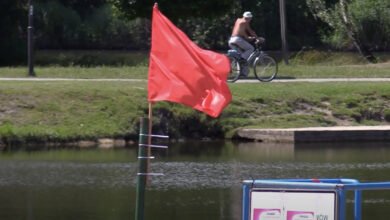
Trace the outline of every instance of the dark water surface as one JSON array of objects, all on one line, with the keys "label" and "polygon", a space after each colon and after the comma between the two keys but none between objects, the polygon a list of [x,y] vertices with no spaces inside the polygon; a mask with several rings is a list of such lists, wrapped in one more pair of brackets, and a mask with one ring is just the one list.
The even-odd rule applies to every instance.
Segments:
[{"label": "dark water surface", "polygon": [[[161,150],[153,152],[157,159],[152,162],[152,171],[165,173],[163,177],[153,177],[151,185],[147,191],[145,219],[150,220],[206,220],[210,219],[239,220],[241,215],[241,181],[245,179],[258,178],[351,178],[364,182],[381,181],[390,181],[390,143],[304,144],[300,145],[278,144],[218,142],[187,142],[171,144],[169,151]],[[85,149],[59,149],[48,150],[42,149],[33,151],[17,150],[6,150],[0,153],[0,220],[123,220],[134,219],[135,197],[135,176],[137,171],[136,148],[126,149]],[[363,219],[390,220],[390,191],[371,191],[363,193]],[[352,206],[352,200],[348,201],[348,207]]]}]

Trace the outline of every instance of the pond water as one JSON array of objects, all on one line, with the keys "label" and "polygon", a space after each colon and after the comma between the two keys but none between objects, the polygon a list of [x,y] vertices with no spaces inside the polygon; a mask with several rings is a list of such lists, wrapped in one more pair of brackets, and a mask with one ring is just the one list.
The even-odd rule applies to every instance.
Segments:
[{"label": "pond water", "polygon": [[[146,193],[145,212],[145,220],[171,220],[175,219],[190,220],[239,220],[241,216],[241,181],[245,179],[258,178],[351,178],[364,182],[379,181],[390,181],[390,143],[300,144],[302,145],[253,143],[211,142],[185,142],[169,144],[169,150],[157,150],[152,153],[157,157],[152,163],[152,171],[165,173],[160,177],[153,177]],[[135,199],[135,188],[137,168],[137,148],[133,147],[128,149],[69,149],[59,148],[28,150],[23,149],[5,150],[0,153],[0,220],[120,220],[134,219]],[[390,191],[371,191],[363,193],[363,219],[388,220],[390,215]],[[348,203],[349,212],[353,203],[351,198]]]}]

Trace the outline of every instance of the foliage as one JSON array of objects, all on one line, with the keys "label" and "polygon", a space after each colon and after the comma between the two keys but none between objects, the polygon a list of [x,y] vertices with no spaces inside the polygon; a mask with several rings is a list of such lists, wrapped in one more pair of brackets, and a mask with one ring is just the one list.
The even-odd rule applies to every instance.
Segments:
[{"label": "foliage", "polygon": [[[150,17],[154,1],[146,0],[34,0],[34,9],[35,43],[36,49],[95,49],[148,50],[150,46]],[[160,0],[159,5],[160,10],[193,40],[202,47],[207,49],[224,51],[228,48],[227,41],[230,36],[235,19],[242,16],[243,11],[252,11],[254,15],[251,26],[260,36],[267,38],[264,50],[279,50],[281,46],[280,39],[279,1],[255,0],[243,0],[239,1],[229,0],[192,1],[184,0]],[[325,43],[339,49],[350,49],[353,43],[345,32],[345,28],[340,20],[338,0],[290,0],[286,2],[287,22],[287,42],[290,50],[299,50],[304,47],[323,47]],[[389,18],[389,2],[385,0],[352,0],[348,7],[352,20],[360,41],[370,50],[389,50]],[[0,65],[18,65],[26,63],[27,1],[18,0],[12,1],[8,0],[0,2],[0,31],[7,34],[0,36]],[[88,56],[81,65],[95,65]]]},{"label": "foliage", "polygon": [[27,19],[27,9],[24,4],[24,1],[20,0],[4,0],[0,2],[0,62],[0,66],[5,65],[14,64],[22,62],[26,55],[26,44],[24,40],[24,34],[27,27],[26,25]]},{"label": "foliage", "polygon": [[[318,31],[326,28],[325,24],[321,21],[315,20],[306,4],[305,0],[295,0],[293,1],[286,1],[286,13],[287,39],[290,49],[294,50],[298,50],[304,46],[319,46],[321,45]],[[255,17],[252,21],[252,25],[254,29],[259,35],[263,36],[267,39],[266,44],[267,48],[273,49],[273,50],[281,48],[280,33],[280,25],[279,2],[276,0],[272,1],[260,0],[262,1],[248,0],[246,1],[242,1],[242,7],[243,11],[249,10],[252,11]]]},{"label": "foliage", "polygon": [[[228,11],[230,11],[235,1],[233,0],[213,0],[203,1],[191,0],[193,1],[185,0],[177,0],[173,1],[169,0],[159,0],[158,5],[159,9],[164,12],[164,14],[174,21],[176,21],[179,19],[184,19],[198,17],[215,17],[223,15]],[[110,1],[124,17],[131,19],[138,18],[138,17],[149,18],[151,15],[153,6],[156,1],[152,0],[110,0]]]},{"label": "foliage", "polygon": [[224,15],[216,17],[204,17],[186,18],[178,19],[177,26],[181,29],[195,42],[203,47],[207,48],[218,49],[226,49],[227,42],[231,34],[232,25],[237,17],[241,14],[242,10],[239,4],[235,4],[234,10],[229,11]]},{"label": "foliage", "polygon": [[[100,1],[92,7],[85,7],[86,12],[82,12],[80,7],[74,4],[66,3],[62,0],[39,0],[39,13],[37,17],[37,30],[39,34],[37,40],[38,47],[47,49],[52,48],[61,48],[68,49],[72,48],[85,49],[148,49],[150,45],[150,16],[153,3],[146,1],[134,1],[130,4],[126,1]],[[255,14],[252,24],[253,29],[260,35],[268,39],[266,47],[272,49],[280,48],[279,37],[279,6],[277,1],[210,1],[204,2],[196,1],[190,8],[187,1],[176,4],[159,1],[159,9],[192,39],[203,47],[213,49],[227,49],[227,41],[230,35],[235,19],[242,16],[243,11],[250,10]],[[298,49],[305,45],[319,45],[318,34],[310,30],[324,26],[319,22],[314,20],[303,0],[296,0],[291,3],[287,2],[289,41],[292,49]],[[213,4],[222,4],[217,7],[210,9]],[[126,21],[121,17],[132,18]],[[136,10],[137,6],[144,9]],[[303,13],[294,13],[299,10]]]},{"label": "foliage", "polygon": [[390,1],[386,0],[356,0],[351,3],[350,8],[352,15],[351,15],[356,22],[357,26],[356,28],[360,35],[363,42],[368,45],[369,48],[376,50],[390,50]]},{"label": "foliage", "polygon": [[63,49],[75,48],[82,49],[115,49],[134,48],[138,49],[147,48],[149,44],[144,40],[149,38],[150,33],[149,29],[144,27],[149,25],[141,19],[137,19],[131,22],[123,21],[116,17],[111,6],[107,4],[103,4],[89,9],[90,13],[79,13],[77,9],[63,4],[57,0],[40,2],[37,6],[36,26],[37,37],[36,42],[39,48],[52,49],[50,48]]},{"label": "foliage", "polygon": [[[362,46],[366,47],[371,50],[388,50],[390,45],[390,2],[386,0],[355,0],[347,1],[348,13],[343,15],[343,5],[340,3],[344,1],[331,2],[323,0],[307,0],[308,5],[314,15],[329,25],[333,29],[329,32],[324,32],[322,36],[324,42],[328,43],[337,48],[351,48],[354,42],[352,41],[356,40],[360,42]],[[350,20],[350,27],[343,22],[343,16]],[[355,39],[348,35],[350,31],[356,32]]]}]

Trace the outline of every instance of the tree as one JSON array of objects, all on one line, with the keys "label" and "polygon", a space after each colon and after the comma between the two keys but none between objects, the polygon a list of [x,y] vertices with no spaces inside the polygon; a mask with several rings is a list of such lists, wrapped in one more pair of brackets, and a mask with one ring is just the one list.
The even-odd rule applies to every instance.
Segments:
[{"label": "tree", "polygon": [[[181,18],[200,17],[215,17],[223,15],[232,8],[236,0],[209,0],[205,1],[193,0],[159,0],[158,3],[161,10],[168,17],[172,20],[176,21]],[[129,19],[133,19],[138,17],[149,18],[152,13],[152,8],[156,0],[108,0],[119,10],[117,11]]]},{"label": "tree", "polygon": [[360,54],[370,62],[376,62],[376,59],[370,50],[374,49],[385,48],[389,46],[390,32],[390,2],[387,0],[339,0],[336,3],[323,0],[307,0],[307,3],[315,16],[325,22],[332,28],[332,32],[323,38],[337,47],[345,47],[352,44],[358,50]]},{"label": "tree", "polygon": [[27,18],[27,9],[24,1],[20,0],[10,0],[6,1],[0,1],[0,33],[2,33],[0,36],[0,65],[10,65],[17,64],[21,62],[26,60],[26,47],[25,38]]},{"label": "tree", "polygon": [[349,11],[348,3],[347,0],[340,0],[339,4],[340,6],[340,12],[341,22],[344,27],[347,34],[347,35],[361,55],[366,58],[369,62],[376,62],[376,58],[374,56],[368,49],[366,45],[362,42],[360,33],[358,31],[356,23],[353,21],[352,16]]}]

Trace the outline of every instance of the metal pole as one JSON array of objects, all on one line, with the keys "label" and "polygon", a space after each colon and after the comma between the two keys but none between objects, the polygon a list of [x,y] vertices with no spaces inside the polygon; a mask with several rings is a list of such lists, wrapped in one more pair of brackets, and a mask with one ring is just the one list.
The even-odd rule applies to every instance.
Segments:
[{"label": "metal pole", "polygon": [[252,188],[254,181],[254,180],[249,181],[249,180],[245,181],[244,182],[242,188],[242,201],[243,199],[242,208],[242,220],[249,220],[250,216],[249,217],[250,213],[250,192]]},{"label": "metal pole", "polygon": [[29,5],[28,16],[28,58],[28,76],[33,77],[35,76],[34,69],[34,64],[33,49],[34,45],[33,36],[34,31],[33,20],[33,13],[34,13],[32,1],[34,0],[29,0],[28,5]]},{"label": "metal pole", "polygon": [[286,36],[286,17],[285,4],[285,0],[279,0],[280,17],[281,27],[281,31],[282,49],[282,54],[285,64],[287,65],[289,64],[288,57],[288,48]]},{"label": "metal pole", "polygon": [[143,220],[144,218],[144,210],[145,190],[147,177],[146,173],[148,173],[148,163],[149,159],[147,159],[148,157],[148,151],[145,145],[147,145],[148,141],[148,136],[150,135],[146,135],[144,134],[148,134],[149,128],[149,119],[147,118],[141,118],[140,121],[140,129],[139,142],[138,157],[138,161],[139,171],[137,175],[136,201],[135,220]]},{"label": "metal pole", "polygon": [[[152,111],[153,105],[152,107],[152,102],[149,102],[148,122],[148,141],[148,145],[150,145],[152,144],[152,120],[153,114],[152,116]],[[150,173],[151,168],[150,167],[150,161],[151,160],[147,159],[147,173]],[[147,157],[150,158],[151,156],[151,147],[149,146],[147,152]],[[147,175],[146,183],[148,187],[150,184],[150,179]]]}]

